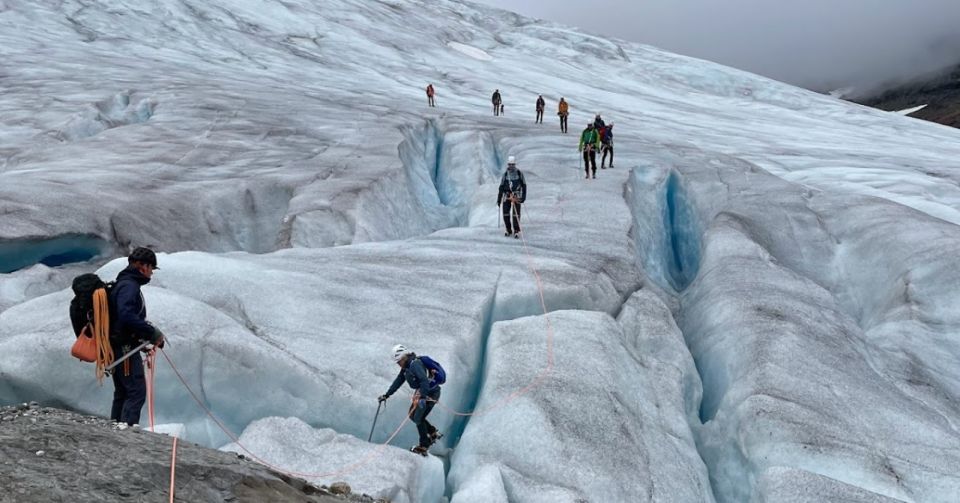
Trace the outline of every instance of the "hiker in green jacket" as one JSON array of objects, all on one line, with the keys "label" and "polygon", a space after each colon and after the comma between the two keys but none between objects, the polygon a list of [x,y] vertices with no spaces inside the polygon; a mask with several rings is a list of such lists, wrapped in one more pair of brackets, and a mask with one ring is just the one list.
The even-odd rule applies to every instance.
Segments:
[{"label": "hiker in green jacket", "polygon": [[591,165],[592,167],[592,178],[596,179],[596,172],[597,168],[596,161],[596,151],[600,149],[601,144],[599,135],[592,122],[587,124],[586,128],[581,135],[578,150],[583,153],[584,165],[586,174],[585,178],[591,178]]}]

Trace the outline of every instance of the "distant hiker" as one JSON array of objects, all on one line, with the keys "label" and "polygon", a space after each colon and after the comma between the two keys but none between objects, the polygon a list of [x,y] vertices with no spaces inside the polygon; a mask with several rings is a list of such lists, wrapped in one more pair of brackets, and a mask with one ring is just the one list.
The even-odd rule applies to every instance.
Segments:
[{"label": "distant hiker", "polygon": [[492,101],[494,113],[495,117],[496,116],[500,115],[501,111],[502,103],[502,99],[500,94],[499,89],[496,89],[492,96]]},{"label": "distant hiker", "polygon": [[504,104],[501,103],[500,108],[500,115],[504,115],[505,111],[505,107]]},{"label": "distant hiker", "polygon": [[614,168],[613,161],[613,135],[612,130],[614,125],[613,121],[606,126],[601,134],[601,149],[602,153],[601,164],[601,169],[605,169],[605,165],[607,156],[609,153],[610,159],[610,168]]},{"label": "distant hiker", "polygon": [[603,119],[602,118],[600,113],[598,112],[595,117],[594,122],[593,124],[596,129],[600,130],[600,129],[605,127],[605,124]]},{"label": "distant hiker", "polygon": [[[148,341],[158,347],[163,347],[164,337],[161,331],[145,320],[147,313],[141,287],[149,282],[153,273],[157,268],[157,258],[154,252],[148,248],[138,247],[128,257],[128,266],[118,274],[115,284],[110,293],[110,303],[115,319],[111,326],[111,345],[114,353],[118,358],[137,347],[143,342]],[[121,363],[113,372],[112,378],[115,388],[111,412],[111,420],[132,426],[139,423],[141,410],[146,398],[146,383],[142,359],[139,354],[135,353]]]},{"label": "distant hiker", "polygon": [[544,110],[545,106],[545,102],[542,96],[543,95],[539,95],[536,104],[536,118],[535,122],[542,124],[543,120]]},{"label": "distant hiker", "polygon": [[432,83],[427,86],[426,90],[426,94],[428,98],[428,106],[433,107],[435,107],[435,103],[434,98],[435,92]]},{"label": "distant hiker", "polygon": [[426,456],[430,446],[444,435],[425,419],[430,413],[442,394],[440,385],[445,382],[445,373],[439,365],[427,356],[419,357],[414,353],[409,351],[403,345],[399,344],[392,348],[392,358],[400,367],[400,371],[386,393],[378,398],[379,402],[384,402],[406,382],[415,391],[412,404],[408,414],[413,423],[417,426],[419,437],[419,444],[411,448],[412,452]]},{"label": "distant hiker", "polygon": [[568,104],[562,96],[559,101],[558,110],[558,115],[560,118],[560,124],[562,133],[567,133],[567,118],[569,114],[569,109]]},{"label": "distant hiker", "polygon": [[507,237],[512,236],[519,239],[521,230],[520,226],[521,206],[525,201],[526,193],[526,186],[523,174],[516,166],[515,156],[509,156],[508,160],[507,169],[502,178],[497,199],[497,205],[501,208]]},{"label": "distant hiker", "polygon": [[583,152],[584,164],[586,174],[586,178],[590,178],[591,173],[590,171],[591,165],[593,178],[595,178],[597,169],[596,162],[596,152],[600,147],[600,140],[599,135],[593,123],[589,123],[581,135],[578,150]]}]

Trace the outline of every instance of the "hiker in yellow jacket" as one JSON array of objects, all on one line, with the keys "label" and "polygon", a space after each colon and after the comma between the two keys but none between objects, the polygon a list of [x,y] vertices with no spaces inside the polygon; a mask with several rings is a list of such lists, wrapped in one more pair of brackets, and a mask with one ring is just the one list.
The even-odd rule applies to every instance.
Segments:
[{"label": "hiker in yellow jacket", "polygon": [[560,118],[561,133],[567,133],[567,118],[569,114],[569,108],[568,104],[562,96],[559,101],[558,110],[558,115]]}]

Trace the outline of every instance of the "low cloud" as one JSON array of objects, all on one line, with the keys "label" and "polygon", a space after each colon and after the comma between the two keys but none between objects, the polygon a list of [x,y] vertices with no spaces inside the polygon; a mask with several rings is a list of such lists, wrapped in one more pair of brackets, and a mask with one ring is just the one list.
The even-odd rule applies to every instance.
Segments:
[{"label": "low cloud", "polygon": [[842,87],[872,88],[913,78],[960,62],[960,0],[794,0],[623,0],[596,0],[589,2],[566,0],[480,0],[486,3],[536,17],[578,26],[587,31],[650,44],[675,52],[718,62],[812,89],[825,90]]}]

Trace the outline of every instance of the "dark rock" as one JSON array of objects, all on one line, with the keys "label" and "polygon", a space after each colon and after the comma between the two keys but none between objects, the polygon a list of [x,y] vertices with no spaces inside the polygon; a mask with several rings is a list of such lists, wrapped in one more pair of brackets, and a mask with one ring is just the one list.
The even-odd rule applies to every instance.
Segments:
[{"label": "dark rock", "polygon": [[[168,502],[168,494],[172,438],[138,429],[117,430],[111,422],[57,409],[34,407],[30,418],[16,412],[30,409],[29,403],[0,409],[3,420],[0,436],[0,503],[34,503],[59,501],[106,502]],[[373,502],[370,498],[334,496],[302,480],[278,473],[231,453],[206,448],[187,442],[178,442],[175,486],[177,501],[204,502],[310,502],[314,503]]]},{"label": "dark rock", "polygon": [[955,127],[960,127],[960,64],[946,70],[919,77],[912,82],[895,86],[873,96],[859,98],[852,100],[861,104],[890,111],[902,110],[925,104],[929,106],[909,116]]},{"label": "dark rock", "polygon": [[329,491],[334,494],[341,495],[349,495],[352,490],[349,484],[345,482],[340,481],[334,483],[329,487]]}]

